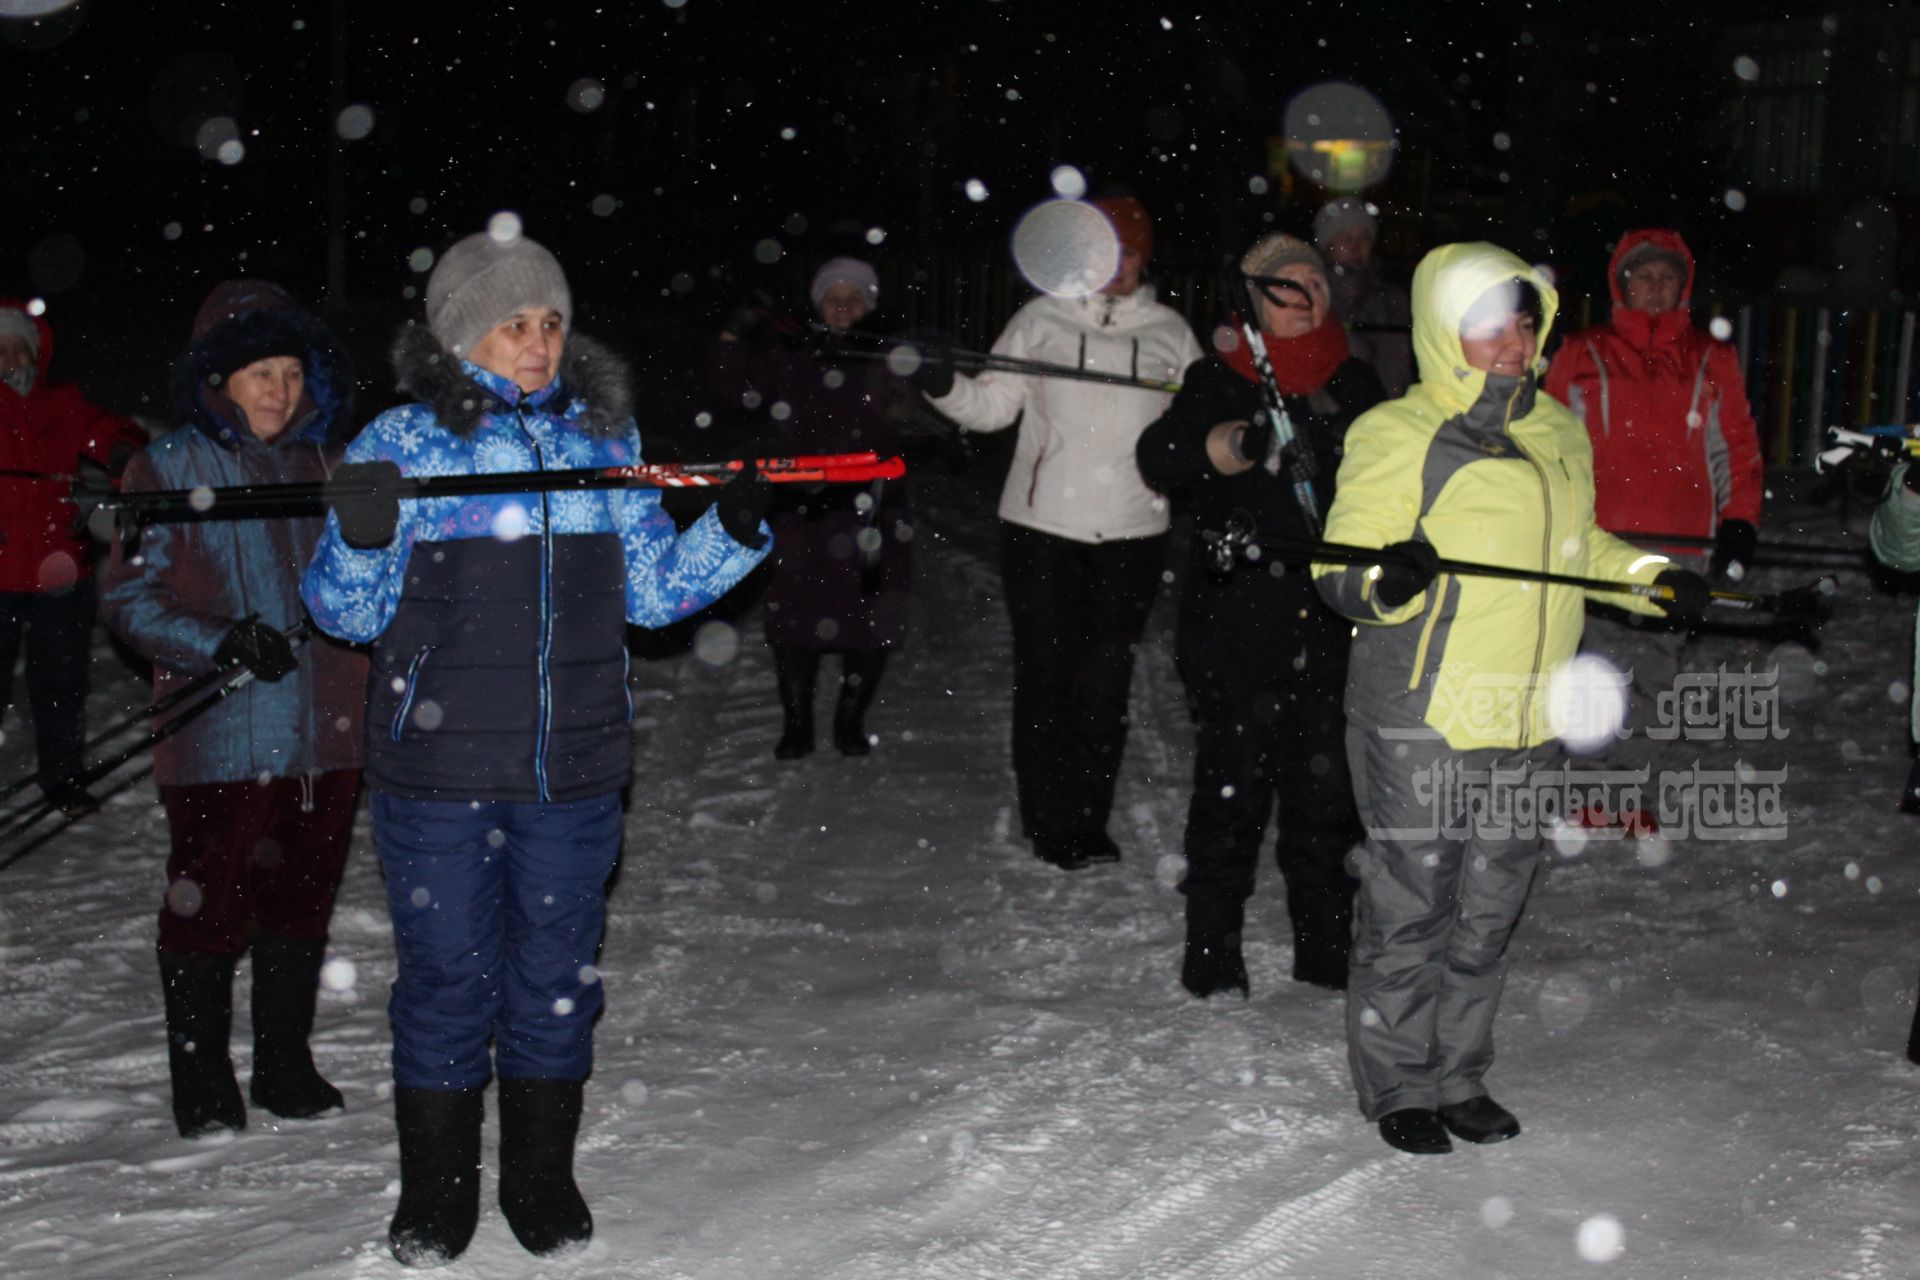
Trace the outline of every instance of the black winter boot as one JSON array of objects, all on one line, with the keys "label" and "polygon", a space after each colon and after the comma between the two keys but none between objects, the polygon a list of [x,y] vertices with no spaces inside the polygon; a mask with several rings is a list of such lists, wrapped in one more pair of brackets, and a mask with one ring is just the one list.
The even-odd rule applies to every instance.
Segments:
[{"label": "black winter boot", "polygon": [[546,1256],[589,1241],[593,1232],[592,1216],[573,1178],[573,1160],[583,1098],[583,1081],[552,1079],[512,1079],[500,1081],[499,1105],[501,1129],[499,1203],[517,1239],[530,1253]]},{"label": "black winter boot", "polygon": [[1192,995],[1201,998],[1237,989],[1244,998],[1249,994],[1249,982],[1241,947],[1243,903],[1219,897],[1188,895],[1186,903],[1186,938],[1181,977],[1182,984]]},{"label": "black winter boot", "polygon": [[871,743],[865,728],[864,717],[875,696],[889,654],[884,649],[858,652],[850,651],[843,655],[843,680],[836,705],[834,719],[834,744],[841,754],[849,756],[865,756],[871,752]]},{"label": "black winter boot", "polygon": [[1335,888],[1314,886],[1296,891],[1289,885],[1288,904],[1293,932],[1294,949],[1293,980],[1336,990],[1347,988],[1353,914],[1351,893]]},{"label": "black winter boot", "polygon": [[814,701],[819,659],[819,652],[775,644],[772,648],[783,716],[783,732],[773,751],[777,759],[786,760],[798,759],[812,752],[815,746]]},{"label": "black winter boot", "polygon": [[1920,1004],[1917,1004],[1913,1023],[1907,1047],[1907,1056],[1910,1062],[1920,1065]]},{"label": "black winter boot", "polygon": [[161,951],[159,957],[165,1008],[174,1119],[182,1137],[193,1138],[246,1128],[246,1112],[229,1053],[232,1006],[232,980],[237,957]]},{"label": "black winter boot", "polygon": [[478,1222],[480,1145],[484,1089],[433,1090],[396,1087],[394,1095],[401,1164],[401,1197],[388,1231],[393,1257],[407,1267],[438,1267],[458,1257],[470,1243]]},{"label": "black winter boot", "polygon": [[320,971],[324,957],[325,942],[263,936],[252,945],[253,977],[251,1004],[254,1033],[254,1066],[248,1094],[253,1103],[282,1118],[306,1119],[345,1107],[341,1093],[317,1073],[310,1049]]}]

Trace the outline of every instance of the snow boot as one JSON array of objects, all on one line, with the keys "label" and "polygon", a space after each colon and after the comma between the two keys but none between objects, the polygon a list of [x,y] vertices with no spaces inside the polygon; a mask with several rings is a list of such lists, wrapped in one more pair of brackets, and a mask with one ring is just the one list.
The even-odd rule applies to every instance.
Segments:
[{"label": "snow boot", "polygon": [[1204,999],[1216,994],[1237,990],[1243,998],[1249,995],[1250,987],[1241,946],[1244,908],[1241,902],[1219,897],[1189,895],[1186,901],[1186,937],[1180,983],[1195,997]]},{"label": "snow boot", "polygon": [[1293,980],[1334,990],[1345,990],[1347,986],[1352,926],[1352,894],[1333,887],[1306,888],[1297,892],[1289,885],[1288,904],[1293,933],[1294,953],[1292,976]]},{"label": "snow boot", "polygon": [[254,1104],[282,1118],[306,1119],[345,1107],[341,1093],[317,1073],[310,1049],[320,971],[324,956],[325,942],[263,936],[252,944],[253,976],[251,1004],[254,1033],[254,1064],[248,1095]]},{"label": "snow boot", "polygon": [[1517,1137],[1521,1130],[1516,1117],[1486,1095],[1459,1103],[1440,1106],[1437,1110],[1438,1119],[1453,1135],[1465,1141],[1480,1144],[1496,1143]]},{"label": "snow boot", "polygon": [[799,759],[812,752],[815,746],[814,703],[819,657],[818,652],[775,644],[773,651],[780,700],[783,713],[783,732],[774,749],[775,758],[782,760]]},{"label": "snow boot", "polygon": [[1395,1111],[1379,1119],[1378,1129],[1384,1141],[1399,1150],[1414,1154],[1444,1154],[1452,1151],[1453,1147],[1439,1113],[1431,1109],[1410,1108]]},{"label": "snow boot", "polygon": [[479,1165],[484,1089],[436,1090],[398,1087],[394,1092],[401,1165],[400,1202],[388,1229],[391,1252],[404,1266],[420,1268],[440,1266],[460,1256],[473,1238],[479,1215]]},{"label": "snow boot", "polygon": [[516,1238],[532,1254],[545,1256],[585,1243],[593,1234],[593,1219],[573,1177],[573,1157],[582,1108],[583,1081],[556,1079],[503,1079],[499,1087],[499,1109],[501,1126],[499,1204]]},{"label": "snow boot", "polygon": [[865,756],[871,752],[871,742],[864,726],[864,717],[876,694],[879,681],[888,657],[886,650],[863,651],[843,654],[843,679],[834,713],[834,742],[837,750],[845,756]]},{"label": "snow boot", "polygon": [[229,1053],[232,1006],[232,980],[237,957],[163,951],[158,954],[162,978],[174,1118],[181,1137],[194,1138],[246,1128],[246,1112]]}]

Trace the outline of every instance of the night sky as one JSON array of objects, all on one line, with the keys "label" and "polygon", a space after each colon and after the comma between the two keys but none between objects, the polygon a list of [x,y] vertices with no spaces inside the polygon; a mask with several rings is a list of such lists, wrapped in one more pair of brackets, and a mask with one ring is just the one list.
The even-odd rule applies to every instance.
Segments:
[{"label": "night sky", "polygon": [[1323,79],[1349,79],[1374,90],[1400,130],[1400,158],[1377,198],[1398,270],[1439,240],[1486,237],[1594,277],[1617,231],[1652,220],[1680,224],[1710,255],[1737,256],[1741,231],[1722,203],[1711,102],[1730,72],[1701,58],[1713,4],[1609,5],[1599,18],[1568,15],[1560,5],[989,2],[774,4],[721,0],[439,5],[338,0],[130,5],[87,0],[48,21],[0,21],[11,124],[3,144],[13,183],[0,292],[46,297],[66,349],[65,375],[109,377],[133,360],[162,370],[205,288],[223,275],[265,275],[330,308],[343,327],[381,330],[407,313],[423,257],[508,208],[568,266],[585,321],[707,331],[721,306],[753,283],[791,293],[813,262],[845,250],[926,269],[953,262],[1004,264],[1007,228],[1048,190],[1051,170],[1075,165],[1093,191],[1132,190],[1155,211],[1163,269],[1205,272],[1270,224],[1303,231],[1322,193],[1269,175],[1269,149],[1291,95]]}]

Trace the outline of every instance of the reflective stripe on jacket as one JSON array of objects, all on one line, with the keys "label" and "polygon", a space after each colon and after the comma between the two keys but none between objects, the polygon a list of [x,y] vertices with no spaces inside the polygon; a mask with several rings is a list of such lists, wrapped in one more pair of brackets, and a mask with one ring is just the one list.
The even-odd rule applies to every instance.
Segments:
[{"label": "reflective stripe on jacket", "polygon": [[[1694,327],[1688,307],[1693,285],[1693,258],[1683,239],[1670,231],[1642,230],[1622,236],[1608,273],[1614,301],[1612,321],[1570,336],[1554,358],[1545,383],[1547,392],[1568,406],[1585,424],[1594,456],[1597,519],[1604,528],[1629,537],[1647,532],[1711,538],[1725,519],[1759,523],[1764,485],[1762,457],[1736,349]],[[1650,243],[1685,260],[1688,272],[1678,307],[1655,317],[1625,305],[1620,265],[1633,250]]]}]

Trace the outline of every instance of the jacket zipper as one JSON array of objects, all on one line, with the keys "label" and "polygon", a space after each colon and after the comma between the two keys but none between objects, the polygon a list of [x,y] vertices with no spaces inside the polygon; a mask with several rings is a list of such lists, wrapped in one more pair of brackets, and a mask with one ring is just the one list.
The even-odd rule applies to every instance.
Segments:
[{"label": "jacket zipper", "polygon": [[[1531,707],[1535,697],[1548,617],[1547,598],[1548,587],[1543,583],[1539,587],[1539,601],[1535,649],[1516,732],[1516,751],[1526,750]],[[1544,468],[1527,452],[1519,450],[1534,471],[1540,487],[1543,509],[1541,572],[1550,572],[1553,529],[1553,508],[1548,477]],[[1502,430],[1511,437],[1512,413],[1522,387],[1517,384],[1509,400]]]},{"label": "jacket zipper", "polygon": [[[553,701],[551,676],[553,543],[548,493],[543,489],[539,497],[542,510],[540,600],[541,624],[538,665],[540,720],[535,750],[534,768],[539,797],[542,803],[551,803],[546,765],[552,730]],[[543,454],[537,439],[528,427],[523,405],[515,404],[517,425],[533,451],[537,470],[545,471]]]},{"label": "jacket zipper", "polygon": [[421,670],[432,651],[433,646],[424,646],[418,650],[408,665],[405,681],[404,693],[392,719],[390,727],[390,736],[395,743],[401,741],[405,725],[418,690]]}]

